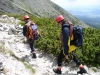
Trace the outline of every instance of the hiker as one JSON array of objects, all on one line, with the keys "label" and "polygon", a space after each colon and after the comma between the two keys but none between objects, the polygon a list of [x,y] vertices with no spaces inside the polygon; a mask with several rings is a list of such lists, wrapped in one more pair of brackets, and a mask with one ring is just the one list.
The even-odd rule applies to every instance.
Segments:
[{"label": "hiker", "polygon": [[[73,40],[74,37],[72,36],[74,35],[70,35],[73,33],[69,31],[73,29],[72,28],[71,26],[73,26],[71,22],[65,21],[64,17],[62,15],[58,15],[56,18],[56,21],[60,26],[62,28],[60,36],[60,39],[62,42],[64,49],[62,50],[61,51],[57,58],[57,61],[58,67],[53,69],[54,72],[58,74],[61,74],[62,73],[61,69],[63,57],[64,58],[69,62],[70,62],[70,60],[68,56],[70,48],[72,52],[73,51],[77,48],[77,47],[73,45],[70,45],[70,40]],[[71,54],[73,55],[73,59],[75,62],[79,67],[80,71],[79,71],[76,73],[82,74],[83,73],[87,73],[87,72],[82,64],[79,59],[78,59],[76,54],[75,53]],[[69,37],[71,36],[71,38]],[[64,27],[64,28],[63,29],[63,27]]]},{"label": "hiker", "polygon": [[23,27],[23,34],[27,39],[28,44],[29,43],[32,55],[32,58],[37,58],[36,55],[34,47],[34,41],[38,39],[39,34],[38,33],[38,28],[36,24],[30,21],[30,19],[28,15],[25,15],[24,17],[25,25]]}]

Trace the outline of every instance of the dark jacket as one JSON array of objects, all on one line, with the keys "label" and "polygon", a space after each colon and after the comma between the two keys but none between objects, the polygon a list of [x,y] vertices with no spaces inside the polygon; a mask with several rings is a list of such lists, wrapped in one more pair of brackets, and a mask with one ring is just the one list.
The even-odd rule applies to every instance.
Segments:
[{"label": "dark jacket", "polygon": [[25,24],[23,27],[23,35],[26,36],[27,26]]},{"label": "dark jacket", "polygon": [[63,24],[62,26],[62,30],[63,40],[64,52],[65,55],[68,55],[69,45],[68,47],[68,42],[70,38],[70,29],[69,24],[65,23],[67,24]]}]

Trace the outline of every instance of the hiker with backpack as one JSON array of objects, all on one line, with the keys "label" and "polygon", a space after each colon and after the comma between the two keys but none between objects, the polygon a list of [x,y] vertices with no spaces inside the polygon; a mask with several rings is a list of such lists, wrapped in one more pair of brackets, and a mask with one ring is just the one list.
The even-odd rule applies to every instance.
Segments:
[{"label": "hiker with backpack", "polygon": [[[76,44],[75,46],[73,42],[70,41],[74,40],[73,31],[74,30],[73,26],[71,22],[65,21],[65,19],[62,15],[58,15],[56,18],[56,21],[60,26],[62,30],[61,29],[60,39],[62,42],[62,44],[64,48],[65,49],[61,50],[61,51],[57,58],[57,61],[58,67],[53,69],[54,72],[58,74],[61,74],[62,73],[61,69],[63,57],[64,58],[69,62],[70,62],[70,60],[68,56],[68,54],[74,51],[78,46]],[[72,54],[73,58],[73,59],[75,62],[79,67],[80,71],[76,72],[80,74],[87,73],[86,69],[84,67],[80,61],[75,53]],[[76,41],[75,43],[77,43]]]},{"label": "hiker with backpack", "polygon": [[38,39],[39,35],[40,36],[38,32],[38,28],[36,24],[30,21],[30,19],[28,15],[25,15],[24,17],[25,25],[23,27],[23,34],[27,39],[28,44],[29,43],[32,55],[32,58],[36,58],[36,55],[34,47],[34,41]]}]

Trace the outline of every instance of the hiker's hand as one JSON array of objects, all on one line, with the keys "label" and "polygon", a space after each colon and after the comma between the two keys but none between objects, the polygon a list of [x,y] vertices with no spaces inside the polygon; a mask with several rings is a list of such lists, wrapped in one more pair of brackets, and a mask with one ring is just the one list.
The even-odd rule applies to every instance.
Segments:
[{"label": "hiker's hand", "polygon": [[65,58],[68,59],[69,59],[67,54],[66,56],[65,54]]},{"label": "hiker's hand", "polygon": [[66,58],[66,62],[68,62],[68,64],[71,60],[67,57],[69,56],[67,55],[64,57]]}]

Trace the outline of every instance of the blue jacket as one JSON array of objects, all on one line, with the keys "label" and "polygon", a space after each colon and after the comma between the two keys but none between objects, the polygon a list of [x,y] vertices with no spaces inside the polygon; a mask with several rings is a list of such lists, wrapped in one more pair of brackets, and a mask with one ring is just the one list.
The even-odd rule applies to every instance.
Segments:
[{"label": "blue jacket", "polygon": [[69,55],[68,54],[69,47],[68,42],[70,38],[70,29],[69,24],[65,23],[67,24],[63,24],[62,26],[62,30],[63,40],[64,52],[65,55]]},{"label": "blue jacket", "polygon": [[27,26],[25,24],[23,27],[23,35],[26,36]]}]

